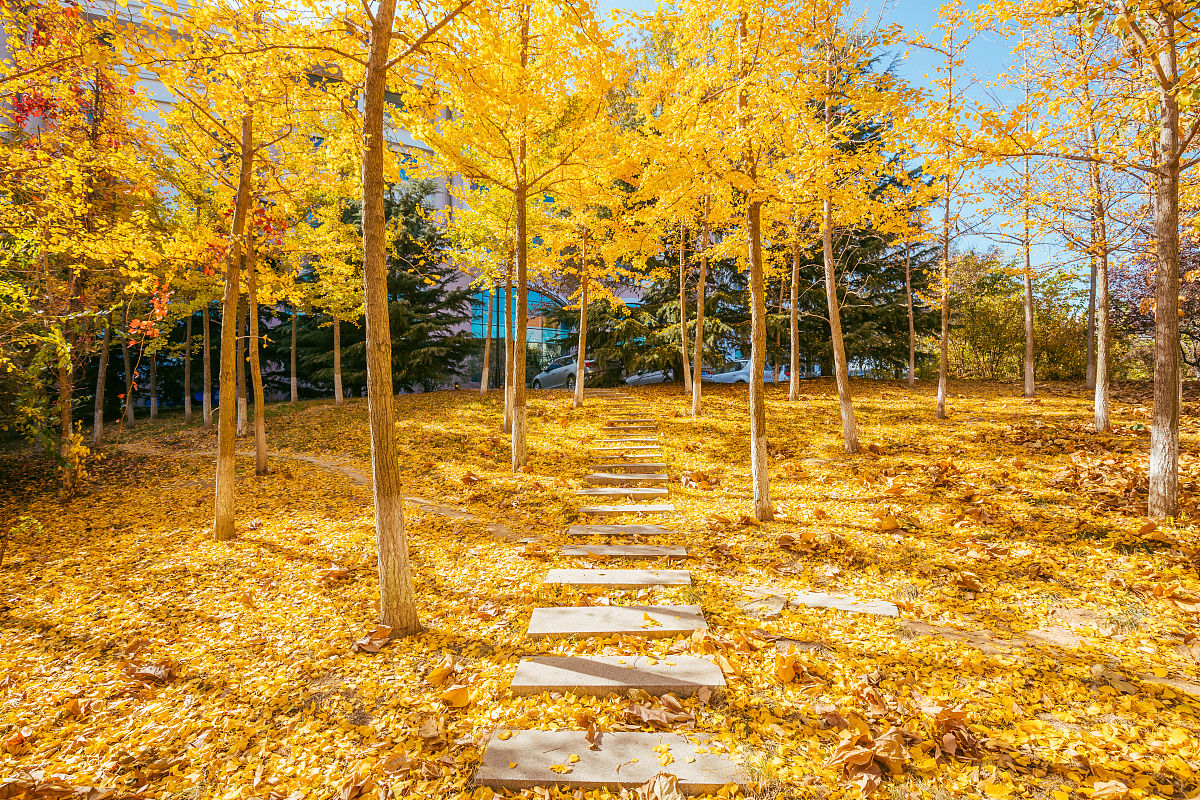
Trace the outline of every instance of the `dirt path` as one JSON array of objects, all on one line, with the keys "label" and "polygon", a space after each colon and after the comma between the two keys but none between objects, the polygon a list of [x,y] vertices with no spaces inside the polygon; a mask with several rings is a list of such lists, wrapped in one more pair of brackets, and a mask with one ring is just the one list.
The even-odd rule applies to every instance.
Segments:
[{"label": "dirt path", "polygon": [[[479,525],[497,537],[509,539],[519,539],[516,533],[503,524],[485,522],[470,512],[450,507],[416,496],[406,496],[405,501],[424,512]],[[330,471],[339,473],[354,485],[367,486],[372,485],[369,476],[355,467],[312,456],[276,451],[268,451],[269,458],[302,462]],[[216,450],[197,450],[169,451],[139,443],[122,443],[117,445],[118,449],[131,454],[154,457],[216,457]],[[254,457],[254,450],[237,450],[236,455],[244,457]]]}]

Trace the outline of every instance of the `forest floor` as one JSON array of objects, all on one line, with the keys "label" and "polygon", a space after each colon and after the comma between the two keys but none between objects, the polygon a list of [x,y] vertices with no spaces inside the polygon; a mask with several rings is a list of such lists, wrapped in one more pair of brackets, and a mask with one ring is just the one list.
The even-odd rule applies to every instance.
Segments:
[{"label": "forest floor", "polygon": [[[532,392],[529,468],[511,474],[499,393],[447,392],[399,398],[397,431],[408,492],[435,505],[409,504],[407,525],[424,633],[368,653],[357,647],[377,620],[373,522],[369,456],[365,400],[271,405],[267,413],[271,474],[256,478],[251,455],[238,457],[238,539],[227,543],[210,538],[214,435],[172,414],[113,435],[76,497],[60,497],[48,462],[16,449],[0,453],[0,535],[11,538],[0,574],[0,797],[61,797],[71,786],[81,797],[218,798],[491,797],[470,782],[484,743],[498,727],[715,730],[755,778],[746,795],[763,798],[1095,798],[1200,797],[1200,403],[1189,394],[1183,421],[1182,511],[1176,521],[1155,525],[1144,518],[1150,401],[1147,386],[1116,387],[1112,433],[1092,434],[1089,395],[1079,387],[1050,385],[1029,401],[1012,384],[952,383],[949,421],[934,420],[932,387],[855,381],[862,454],[845,456],[832,383],[808,380],[799,403],[787,403],[785,386],[768,388],[771,489],[780,517],[769,525],[752,523],[745,388],[705,387],[705,417],[694,421],[677,386],[630,389],[659,418],[680,540],[692,549],[692,587],[604,592],[543,586],[546,567],[574,565],[555,553],[584,498],[575,498],[605,400],[574,411],[566,392]],[[607,654],[714,653],[730,684],[723,697],[681,699],[682,710],[662,715],[659,701],[511,695],[506,688],[521,655],[595,651],[595,643],[524,641],[530,609],[536,605],[605,603],[680,602],[703,606],[710,636],[605,641]],[[814,589],[894,602],[899,618],[797,606],[787,599]],[[616,796],[599,789],[575,797]]]}]

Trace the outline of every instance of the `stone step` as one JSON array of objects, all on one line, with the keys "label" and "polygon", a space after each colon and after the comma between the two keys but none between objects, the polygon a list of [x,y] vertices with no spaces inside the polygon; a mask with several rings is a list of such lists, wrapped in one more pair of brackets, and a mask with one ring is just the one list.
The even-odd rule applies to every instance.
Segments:
[{"label": "stone step", "polygon": [[685,547],[668,545],[625,544],[615,545],[589,544],[587,545],[570,545],[560,548],[559,554],[563,556],[584,558],[591,557],[643,559],[644,558],[687,558],[691,557]]},{"label": "stone step", "polygon": [[606,472],[590,474],[584,477],[584,481],[590,484],[601,485],[612,485],[632,483],[664,483],[668,481],[668,475],[664,473],[625,473]]},{"label": "stone step", "polygon": [[[546,786],[560,786],[582,790],[636,788],[665,772],[678,778],[677,789],[686,794],[712,794],[729,784],[748,784],[746,774],[728,757],[710,751],[715,746],[703,737],[699,746],[678,733],[603,732],[596,749],[592,749],[584,731],[505,730],[492,735],[475,776],[475,783],[496,789],[523,790]],[[655,747],[667,746],[671,762],[664,766]]]},{"label": "stone step", "polygon": [[624,693],[630,689],[640,689],[652,695],[671,693],[677,696],[690,696],[703,687],[720,692],[726,686],[723,674],[710,658],[674,655],[660,659],[638,656],[539,656],[521,659],[510,687],[515,695],[529,695],[547,692],[571,692],[577,695],[604,696]]},{"label": "stone step", "polygon": [[594,445],[587,449],[598,455],[617,456],[623,453],[644,457],[662,456],[661,445],[644,445],[637,444],[633,445]]},{"label": "stone step", "polygon": [[656,425],[658,420],[654,418],[650,418],[633,415],[617,415],[607,421],[606,426],[617,425]]},{"label": "stone step", "polygon": [[673,534],[676,532],[662,526],[647,524],[580,524],[568,526],[568,536],[586,536],[601,535],[624,536],[647,536]]},{"label": "stone step", "polygon": [[644,431],[657,431],[657,425],[610,425],[601,428],[601,433],[621,432]]},{"label": "stone step", "polygon": [[646,569],[549,569],[544,584],[617,588],[641,588],[653,586],[678,586],[691,585],[690,571],[675,569],[656,570]]},{"label": "stone step", "polygon": [[584,496],[597,496],[620,497],[637,498],[664,497],[668,495],[668,490],[664,487],[604,487],[600,488],[590,488],[577,490],[576,494]]},{"label": "stone step", "polygon": [[699,605],[655,606],[627,606],[543,607],[533,609],[526,638],[534,639],[556,637],[606,637],[620,634],[659,638],[691,633],[697,630],[708,630]]},{"label": "stone step", "polygon": [[658,436],[646,436],[640,435],[638,436],[625,436],[598,438],[592,441],[596,443],[660,443]]},{"label": "stone step", "polygon": [[627,473],[642,474],[653,473],[657,470],[665,470],[667,466],[664,462],[647,462],[643,461],[631,462],[598,462],[592,462],[592,468],[603,471],[622,471]]},{"label": "stone step", "polygon": [[626,514],[662,514],[673,513],[677,510],[674,505],[669,503],[662,504],[628,504],[585,506],[580,508],[578,513],[582,515],[611,516]]}]

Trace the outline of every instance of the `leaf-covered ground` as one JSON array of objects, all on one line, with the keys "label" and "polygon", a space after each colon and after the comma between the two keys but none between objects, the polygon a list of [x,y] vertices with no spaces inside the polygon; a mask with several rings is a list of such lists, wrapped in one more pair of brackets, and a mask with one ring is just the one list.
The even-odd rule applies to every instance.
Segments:
[{"label": "leaf-covered ground", "polygon": [[[533,392],[529,471],[511,475],[497,394],[443,393],[400,398],[397,430],[410,492],[437,506],[409,505],[408,527],[425,633],[369,653],[350,649],[374,628],[376,587],[370,490],[353,478],[369,470],[365,401],[270,407],[271,475],[254,477],[251,458],[239,458],[239,539],[213,543],[209,531],[213,436],[170,417],[121,434],[77,498],[62,500],[37,457],[10,451],[0,463],[0,534],[12,531],[0,579],[0,787],[0,797],[81,795],[162,798],[488,797],[470,779],[489,734],[509,728],[691,729],[715,733],[754,775],[754,797],[1039,798],[1195,797],[1200,791],[1200,545],[1196,407],[1184,409],[1184,513],[1173,523],[1154,526],[1144,518],[1150,399],[1138,386],[1118,390],[1113,434],[1089,433],[1090,407],[1084,391],[1062,386],[1027,402],[1006,385],[954,384],[949,422],[934,421],[930,391],[862,381],[855,386],[864,454],[844,457],[831,384],[813,380],[798,404],[785,403],[784,387],[768,388],[772,489],[781,520],[751,525],[745,389],[708,389],[705,418],[693,421],[677,386],[631,389],[661,422],[679,540],[691,546],[694,586],[672,590],[605,592],[542,587],[546,568],[573,564],[555,553],[581,501],[575,497],[607,400],[573,411],[564,392]],[[506,687],[520,657],[534,653],[715,654],[731,684],[723,697],[663,702],[646,698],[512,697]],[[704,637],[526,644],[522,637],[533,606],[646,601],[702,604],[711,629]],[[896,602],[900,619],[783,605],[802,591],[828,591]]]}]

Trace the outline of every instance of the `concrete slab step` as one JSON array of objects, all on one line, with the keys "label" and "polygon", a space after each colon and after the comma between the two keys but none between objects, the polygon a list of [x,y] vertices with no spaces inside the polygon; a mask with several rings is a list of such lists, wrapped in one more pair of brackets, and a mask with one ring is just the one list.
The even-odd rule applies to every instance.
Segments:
[{"label": "concrete slab step", "polygon": [[579,514],[584,515],[607,516],[615,516],[625,514],[667,514],[677,511],[674,505],[669,503],[661,504],[627,504],[584,506],[579,509]]},{"label": "concrete slab step", "polygon": [[699,605],[634,606],[544,607],[533,609],[526,638],[535,639],[557,637],[605,637],[620,634],[659,638],[691,633],[696,630],[708,630]]},{"label": "concrete slab step", "polygon": [[578,524],[569,526],[568,531],[568,536],[590,536],[597,535],[620,536],[648,536],[674,534],[673,530],[658,525],[646,524]]},{"label": "concrete slab step", "polygon": [[613,437],[598,438],[592,441],[597,444],[606,443],[661,443],[657,436],[615,436]]},{"label": "concrete slab step", "polygon": [[641,588],[655,586],[683,586],[692,584],[689,570],[671,569],[658,570],[650,569],[550,569],[544,583],[557,585],[617,588]]},{"label": "concrete slab step", "polygon": [[586,475],[583,480],[589,484],[598,485],[613,485],[639,483],[665,483],[669,480],[667,473],[629,473],[603,472]]},{"label": "concrete slab step", "polygon": [[[693,744],[682,735],[670,733],[604,732],[596,749],[592,750],[584,731],[505,730],[492,735],[475,776],[475,783],[498,789],[521,790],[545,786],[561,786],[585,790],[632,788],[645,784],[662,771],[676,776],[679,790],[687,794],[715,793],[728,784],[743,784],[749,781],[741,769],[726,756],[710,752],[710,746]],[[666,744],[671,761],[665,766],[654,748]]]},{"label": "concrete slab step", "polygon": [[657,425],[658,419],[635,415],[623,415],[617,414],[607,421],[606,426],[613,425]]},{"label": "concrete slab step", "polygon": [[586,545],[570,545],[560,548],[559,554],[563,556],[588,558],[593,557],[643,559],[654,558],[687,558],[691,557],[686,547],[669,545],[623,544],[616,545],[588,544]]},{"label": "concrete slab step", "polygon": [[619,461],[612,460],[592,462],[592,468],[602,471],[619,471],[642,474],[665,470],[667,466],[664,462],[650,461]]},{"label": "concrete slab step", "polygon": [[549,692],[572,692],[578,695],[605,696],[624,693],[630,689],[640,689],[652,695],[671,693],[677,696],[690,696],[704,686],[716,692],[726,687],[723,673],[710,658],[674,655],[660,659],[638,656],[538,656],[524,659],[519,663],[511,685],[512,692],[517,695],[528,695]]},{"label": "concrete slab step", "polygon": [[666,497],[669,493],[665,487],[609,487],[588,488],[577,490],[576,495],[589,496],[626,497],[631,499],[657,497]]}]

